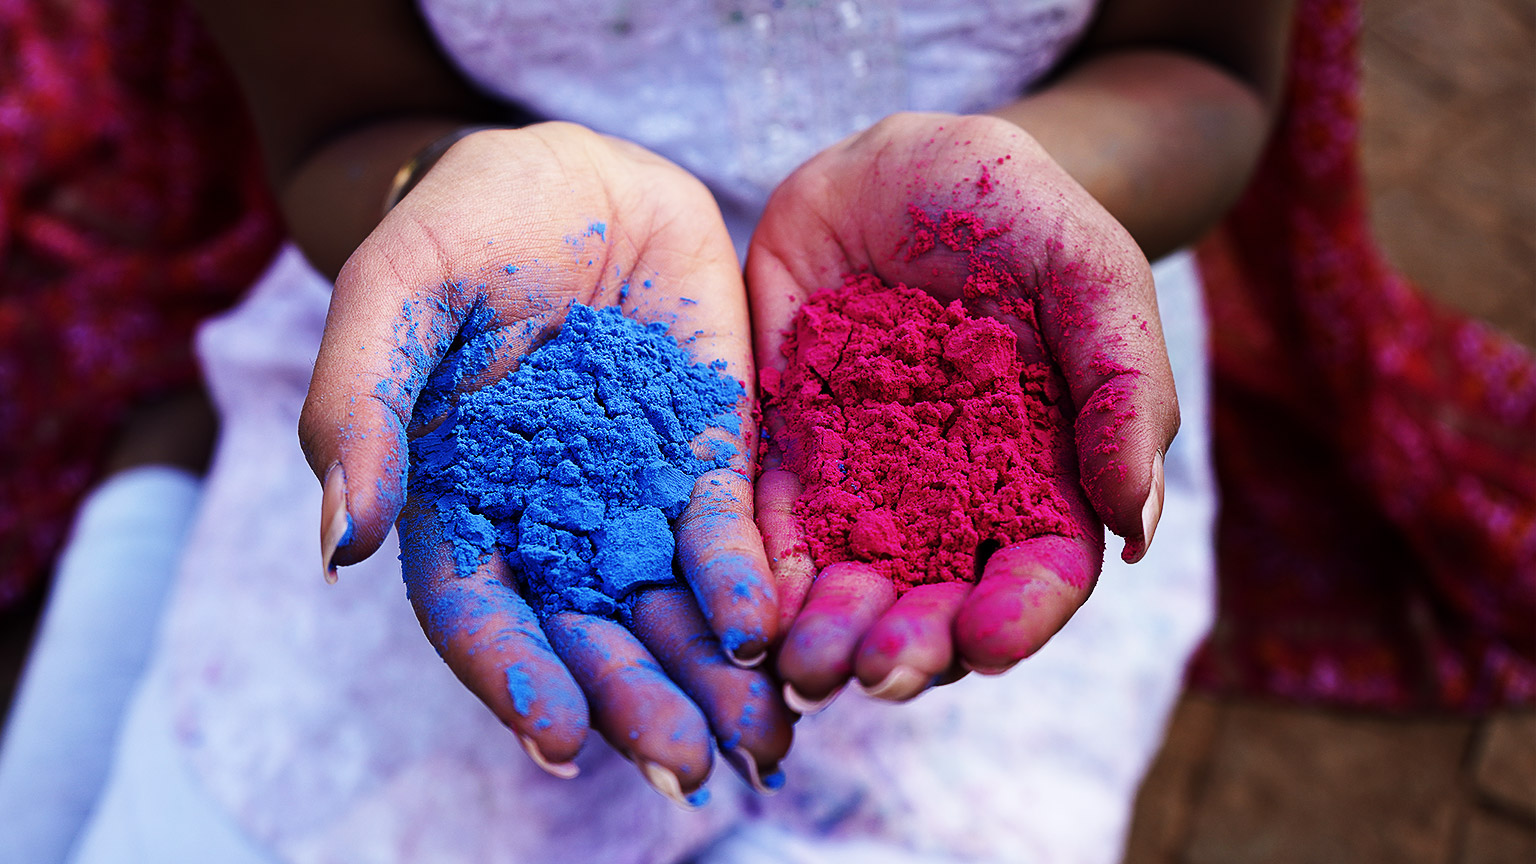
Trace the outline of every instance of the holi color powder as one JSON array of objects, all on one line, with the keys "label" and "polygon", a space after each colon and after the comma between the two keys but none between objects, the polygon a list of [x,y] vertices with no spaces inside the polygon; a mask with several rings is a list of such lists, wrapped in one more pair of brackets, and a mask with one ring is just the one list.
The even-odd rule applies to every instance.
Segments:
[{"label": "holi color powder", "polygon": [[625,620],[625,598],[640,587],[676,583],[674,528],[700,474],[727,465],[735,450],[720,443],[705,445],[706,459],[695,454],[695,439],[712,426],[738,434],[740,421],[735,412],[745,390],[719,363],[695,363],[659,323],[644,325],[627,318],[616,308],[597,309],[573,303],[557,336],[531,352],[512,373],[488,384],[480,380],[503,344],[498,330],[474,314],[417,401],[416,426],[431,429],[410,444],[410,486],[414,500],[431,502],[450,542],[458,575],[470,576],[498,549],[516,577],[521,591],[542,618],[568,609]]},{"label": "holi color powder", "polygon": [[969,316],[958,299],[946,307],[922,291],[861,274],[845,277],[843,285],[814,294],[799,312],[783,349],[788,361],[785,371],[764,370],[763,387],[784,425],[777,435],[786,467],[805,483],[794,510],[801,522],[812,557],[819,568],[841,561],[867,562],[904,590],[920,584],[976,579],[978,552],[1043,534],[1076,535],[1056,477],[1059,436],[1071,433],[1054,404],[1060,392],[1055,371],[1046,364],[1025,364],[1018,356],[1014,332],[997,320]]}]

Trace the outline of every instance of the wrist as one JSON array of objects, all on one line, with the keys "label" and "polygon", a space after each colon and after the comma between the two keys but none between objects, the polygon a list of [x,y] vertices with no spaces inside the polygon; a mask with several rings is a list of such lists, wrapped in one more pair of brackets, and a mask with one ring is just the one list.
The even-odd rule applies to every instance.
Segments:
[{"label": "wrist", "polygon": [[315,150],[280,182],[279,195],[290,235],[317,269],[333,279],[356,247],[376,228],[383,215],[383,206],[402,168],[433,143],[463,127],[462,120],[418,117],[390,120],[359,128],[334,138]]},{"label": "wrist", "polygon": [[478,124],[461,126],[435,139],[417,151],[397,169],[385,196],[381,216],[394,208],[420,181],[454,144],[476,132],[506,127],[490,124]]}]

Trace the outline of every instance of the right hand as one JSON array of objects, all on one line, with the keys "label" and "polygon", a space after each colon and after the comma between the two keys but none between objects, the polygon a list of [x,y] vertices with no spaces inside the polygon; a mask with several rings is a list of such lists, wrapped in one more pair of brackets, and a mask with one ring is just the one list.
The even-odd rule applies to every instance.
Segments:
[{"label": "right hand", "polygon": [[[339,275],[299,431],[305,454],[324,487],[321,524],[326,568],[354,563],[374,553],[397,518],[408,591],[427,636],[459,679],[517,734],[532,758],[556,776],[572,776],[589,725],[639,766],[654,787],[680,802],[706,780],[712,764],[711,734],[734,765],[761,790],[790,745],[790,717],[764,673],[727,662],[718,637],[732,633],[733,658],[758,659],[777,635],[777,599],[753,513],[749,475],[755,447],[752,385],[738,408],[743,423],[732,467],[703,475],[715,495],[696,494],[678,524],[678,557],[690,588],[653,588],[633,598],[634,632],[608,619],[564,611],[539,620],[498,552],[472,576],[457,575],[432,503],[406,494],[408,442],[430,418],[412,418],[418,395],[474,306],[489,311],[507,335],[504,353],[477,387],[510,373],[524,354],[559,327],[569,303],[621,307],[632,317],[668,323],[696,361],[725,360],[727,372],[743,382],[755,382],[745,295],[739,265],[717,207],[705,187],[681,169],[637,146],[567,123],[544,123],[522,129],[478,131],[456,143],[353,253]],[[513,700],[506,675],[512,665],[535,684],[534,698]]]}]

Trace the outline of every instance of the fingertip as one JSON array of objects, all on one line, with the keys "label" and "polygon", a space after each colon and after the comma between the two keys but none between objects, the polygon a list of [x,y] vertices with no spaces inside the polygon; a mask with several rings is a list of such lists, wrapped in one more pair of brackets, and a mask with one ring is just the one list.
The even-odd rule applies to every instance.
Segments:
[{"label": "fingertip", "polygon": [[778,676],[786,682],[785,699],[796,711],[819,710],[852,676],[858,647],[871,627],[896,601],[896,590],[890,579],[866,565],[846,562],[831,565],[821,572],[812,586],[804,606],[787,633],[777,659]]},{"label": "fingertip", "polygon": [[793,683],[787,681],[783,684],[782,695],[783,700],[790,709],[803,716],[810,716],[821,712],[832,703],[843,690],[843,685],[839,684],[822,696],[815,698],[805,696],[797,689]]},{"label": "fingertip", "polygon": [[692,497],[678,522],[678,555],[681,566],[710,630],[716,635],[730,660],[743,667],[759,664],[778,634],[779,616],[778,593],[751,506],[752,486],[746,478],[725,469],[706,473],[696,481]]},{"label": "fingertip", "polygon": [[705,634],[706,628],[691,595],[684,590],[663,588],[649,590],[634,600],[635,632],[673,680],[703,712],[712,732],[728,762],[750,782],[773,773],[791,745],[793,718],[776,696],[774,685],[764,672],[748,670],[721,661],[719,646]]},{"label": "fingertip", "polygon": [[717,584],[717,589],[705,591],[709,599],[707,603],[701,601],[709,628],[719,640],[724,653],[731,663],[740,668],[751,668],[761,664],[778,632],[778,612],[777,599],[765,571],[767,567],[756,561],[718,560],[711,565],[715,570],[706,580]]},{"label": "fingertip", "polygon": [[770,796],[781,790],[785,784],[786,776],[782,768],[776,763],[767,768],[760,765],[752,755],[739,748],[726,748],[721,751],[723,757],[751,788],[761,795]]},{"label": "fingertip", "polygon": [[375,553],[399,518],[403,507],[403,476],[388,466],[403,464],[403,457],[392,448],[385,448],[380,468],[369,470],[368,463],[382,458],[371,448],[354,448],[353,452],[331,461],[321,478],[322,492],[320,523],[322,569],[328,581],[335,582],[336,567],[359,563]]},{"label": "fingertip", "polygon": [[647,782],[656,791],[671,800],[680,807],[690,811],[698,809],[708,802],[711,796],[708,789],[699,785],[690,792],[685,792],[682,780],[676,772],[660,764],[640,759],[637,764]]},{"label": "fingertip", "polygon": [[[713,748],[709,725],[700,708],[685,693],[633,633],[611,620],[573,612],[560,612],[544,623],[552,646],[584,692],[591,711],[592,727],[601,733],[611,746],[646,771],[645,764],[653,764],[674,777],[683,797],[703,784],[713,768]],[[647,781],[664,781],[660,774],[649,773]]]},{"label": "fingertip", "polygon": [[855,671],[861,687],[870,697],[894,701],[907,701],[922,692],[954,663],[953,630],[956,615],[973,587],[963,581],[916,586],[905,593],[875,622],[861,641],[855,663]]},{"label": "fingertip", "polygon": [[925,691],[933,682],[934,676],[922,673],[912,667],[904,665],[897,665],[890,670],[883,679],[871,686],[866,685],[861,681],[861,688],[868,697],[885,701],[902,702],[910,700]]},{"label": "fingertip", "polygon": [[1053,536],[1018,542],[997,551],[988,562],[982,578],[960,609],[955,621],[955,646],[966,669],[983,674],[997,674],[1036,652],[1063,626],[1089,596],[1101,565],[1102,553],[1086,540]]},{"label": "fingertip", "polygon": [[541,746],[531,736],[519,733],[518,739],[528,757],[542,770],[559,779],[572,779],[579,775],[580,769],[573,761],[579,748],[567,755],[561,754],[551,758],[545,755]]},{"label": "fingertip", "polygon": [[1162,510],[1163,456],[1176,433],[1180,420],[1171,380],[1164,386],[1138,373],[1127,372],[1113,377],[1096,389],[1078,413],[1075,425],[1082,489],[1099,520],[1112,532],[1128,540],[1130,555],[1140,556]]},{"label": "fingertip", "polygon": [[[490,648],[480,647],[475,653],[503,653],[499,660],[506,665],[501,673],[505,696],[487,694],[481,697],[516,735],[539,767],[559,777],[576,776],[573,761],[585,745],[590,719],[587,703],[574,679],[543,640],[519,633],[515,638],[538,648],[536,653],[523,648],[514,653],[509,652],[508,634],[503,631],[489,641]],[[476,689],[477,694],[491,688],[486,686]]]},{"label": "fingertip", "polygon": [[337,566],[336,557],[338,549],[350,545],[356,532],[351,517],[347,510],[345,473],[340,463],[335,461],[326,473],[322,486],[321,531],[322,570],[327,582],[333,584],[337,582]]},{"label": "fingertip", "polygon": [[743,669],[753,669],[760,665],[767,656],[767,648],[762,648],[753,654],[749,649],[733,650],[727,646],[726,651],[728,659],[736,666]]},{"label": "fingertip", "polygon": [[[691,716],[674,716],[670,731],[662,731],[666,718],[658,716],[638,729],[632,729],[629,756],[644,771],[645,764],[666,772],[675,779],[683,801],[702,788],[713,771],[713,739],[706,720],[696,706],[690,704]],[[658,785],[657,790],[667,794],[666,790]],[[654,779],[648,773],[647,780]]]}]

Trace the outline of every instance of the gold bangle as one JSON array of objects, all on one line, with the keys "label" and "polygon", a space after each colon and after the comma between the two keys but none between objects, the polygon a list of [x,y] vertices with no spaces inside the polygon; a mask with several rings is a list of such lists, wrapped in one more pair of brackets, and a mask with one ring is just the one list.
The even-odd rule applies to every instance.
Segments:
[{"label": "gold bangle", "polygon": [[395,172],[385,199],[382,213],[387,214],[412,190],[436,163],[455,143],[476,132],[507,127],[492,125],[471,125],[459,128],[436,139],[418,151]]}]

